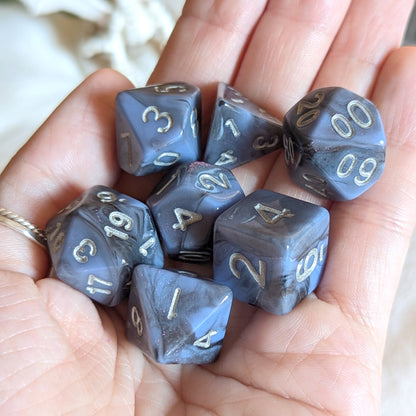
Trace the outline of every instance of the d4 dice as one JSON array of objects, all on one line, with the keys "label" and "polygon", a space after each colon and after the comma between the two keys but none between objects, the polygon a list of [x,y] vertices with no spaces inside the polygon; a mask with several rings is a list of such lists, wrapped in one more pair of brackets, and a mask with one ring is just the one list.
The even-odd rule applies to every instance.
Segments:
[{"label": "d4 dice", "polygon": [[219,214],[245,196],[243,191],[232,173],[227,169],[202,162],[194,162],[189,164],[183,164],[169,172],[156,187],[148,199],[147,203],[152,213],[167,255],[171,257],[186,261],[204,262],[211,260],[212,246],[212,233],[215,220]]},{"label": "d4 dice", "polygon": [[287,112],[284,119],[284,142],[286,163],[292,180],[298,185],[314,193],[332,200],[348,200],[356,198],[371,187],[381,175],[385,164],[385,136],[380,115],[375,105],[368,100],[354,93],[340,87],[331,87],[316,90],[308,94]]},{"label": "d4 dice", "polygon": [[329,227],[329,212],[324,208],[267,190],[259,190],[249,195],[221,214],[215,223],[214,238],[214,280],[230,287],[237,299],[254,305],[271,313],[280,315],[290,312],[302,299],[315,290],[320,280],[326,258]]},{"label": "d4 dice", "polygon": [[128,314],[126,328],[127,338],[144,352],[155,360],[162,363],[200,364],[212,362],[216,359],[220,351],[225,333],[232,302],[232,293],[229,288],[211,281],[193,277],[170,270],[165,270],[146,265],[140,265],[135,268],[133,275],[128,308]]},{"label": "d4 dice", "polygon": [[282,125],[278,120],[256,105],[232,87],[224,83],[220,82],[218,86],[216,103],[214,109],[208,141],[204,157],[205,162],[231,169],[253,160],[282,147]]},{"label": "d4 dice", "polygon": [[141,202],[104,186],[95,186],[84,193],[47,223],[46,230],[48,244],[53,265],[58,278],[100,303],[111,306],[118,304],[128,293],[133,267],[140,263],[152,264],[163,267],[163,252],[148,208]]},{"label": "d4 dice", "polygon": [[118,160],[121,168],[127,172],[137,176],[141,176],[166,169],[176,164],[198,160],[200,155],[200,136],[199,132],[201,100],[199,88],[188,84],[179,82],[173,83],[161,84],[123,91],[118,94],[116,101],[116,127]]}]

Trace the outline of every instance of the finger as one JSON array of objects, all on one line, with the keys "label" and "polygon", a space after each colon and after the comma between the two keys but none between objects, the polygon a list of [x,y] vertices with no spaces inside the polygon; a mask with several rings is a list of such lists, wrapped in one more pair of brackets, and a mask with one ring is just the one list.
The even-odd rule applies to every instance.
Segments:
[{"label": "finger", "polygon": [[[285,113],[298,99],[307,93],[341,25],[349,5],[349,1],[332,2],[312,1],[300,1],[292,2],[277,0],[270,2],[258,24],[248,47],[235,81],[235,87],[282,121]],[[261,172],[263,176],[257,177],[257,186],[316,203],[324,204],[323,200],[295,186],[289,178],[281,152],[275,152],[272,157],[260,159],[236,171],[236,176],[240,180],[240,170],[244,173],[247,169]]]},{"label": "finger", "polygon": [[[198,86],[201,90],[202,100],[202,128],[203,136],[208,132],[213,104],[215,100],[218,81],[231,82],[248,42],[267,1],[233,0],[215,0],[208,2],[201,0],[188,0],[171,36],[149,80],[149,84],[175,81],[173,80],[185,81]],[[154,175],[143,180],[124,175],[118,186],[120,190],[126,192],[139,199],[144,201],[162,175]]]},{"label": "finger", "polygon": [[217,81],[232,82],[238,64],[253,30],[267,2],[266,0],[257,1],[245,0],[188,0],[174,30],[148,83],[165,82],[175,80],[183,80],[201,87],[203,110],[203,122],[205,131],[210,120],[209,113],[215,98]]},{"label": "finger", "polygon": [[313,89],[325,86],[342,86],[364,96],[368,95],[373,87],[375,78],[383,62],[392,49],[399,47],[405,30],[408,17],[413,6],[414,0],[397,1],[393,0],[374,0],[364,1],[357,0],[353,1],[343,24],[327,56],[314,84]]},{"label": "finger", "polygon": [[[302,37],[302,29],[295,26],[286,32],[299,43],[294,49],[311,51],[303,56],[301,63],[297,63],[295,57],[291,56],[289,51],[281,54],[289,57],[289,62],[282,60],[281,66],[288,71],[282,82],[282,86],[277,79],[277,91],[273,93],[271,98],[267,97],[263,90],[253,93],[273,103],[271,111],[276,111],[279,117],[283,117],[283,113],[295,101],[299,100],[310,87],[315,88],[331,85],[340,85],[365,95],[372,87],[374,78],[377,70],[391,48],[398,46],[404,29],[411,2],[399,3],[390,1],[360,2],[356,1],[351,4],[347,14],[341,25],[339,20],[343,17],[347,4],[331,3],[336,10],[341,5],[341,10],[335,12],[329,9],[329,19],[336,18],[331,24],[325,25],[329,30],[326,34],[326,38],[321,35],[315,51],[310,47],[304,48],[308,43],[308,36],[314,37],[313,27]],[[269,180],[265,181],[263,187],[328,207],[329,203],[307,193],[298,187],[294,187],[288,175],[282,153],[278,155],[270,170]],[[290,90],[290,94],[295,94],[282,106],[279,102],[285,90]],[[292,43],[287,40],[279,47],[284,48],[286,44],[292,47]],[[319,69],[318,78],[312,83],[313,78]],[[301,82],[295,82],[295,77],[299,78]],[[386,28],[387,15],[389,24]],[[256,33],[261,33],[260,26]],[[248,69],[248,77],[252,75]],[[235,82],[241,81],[239,76]],[[334,40],[332,47],[329,43]],[[282,73],[279,67],[278,74]],[[259,50],[258,45],[254,50]],[[257,56],[254,61],[259,61]],[[271,80],[273,75],[268,75]],[[264,76],[258,77],[263,80]],[[267,27],[265,31],[267,36]]]},{"label": "finger", "polygon": [[331,230],[327,264],[323,280],[317,292],[321,299],[338,304],[344,312],[376,328],[381,329],[381,335],[384,336],[390,310],[416,218],[416,173],[414,167],[416,161],[415,142],[416,120],[414,116],[413,103],[416,92],[416,77],[414,71],[416,63],[416,48],[403,48],[392,53],[387,60],[377,81],[372,99],[380,110],[384,123],[387,139],[386,162],[385,170],[379,181],[361,197],[347,203],[335,203],[331,210]]},{"label": "finger", "polygon": [[[293,103],[301,98],[312,85],[312,89],[330,85],[340,85],[365,95],[372,89],[374,78],[389,51],[399,45],[411,7],[413,2],[376,1],[366,2],[355,1],[351,4],[344,20],[340,22],[348,5],[344,3],[331,3],[335,10],[328,9],[329,23],[307,27],[308,31],[303,35],[302,28],[287,22],[288,27],[284,34],[288,33],[288,39],[277,42],[280,53],[272,56],[282,56],[281,62],[276,61],[274,65],[257,64],[256,72],[263,74],[257,77],[261,82],[253,84],[246,81],[253,75],[251,61],[254,60],[254,66],[262,60],[259,51],[268,48],[260,48],[260,44],[270,44],[267,35],[270,30],[266,23],[263,36],[260,23],[243,62],[243,68],[236,80],[237,89],[240,83],[254,90],[248,93],[281,119],[284,113]],[[270,167],[269,179],[264,182],[263,187],[328,207],[330,205],[321,199],[311,195],[291,183],[282,155],[278,153],[275,161]],[[293,50],[308,50],[299,60],[294,55]],[[325,19],[326,14],[319,15],[323,10],[319,7],[317,19]],[[305,7],[307,19],[314,13]],[[326,27],[328,32],[316,32],[317,28]],[[318,40],[314,49],[309,38]],[[294,95],[286,99],[287,90]],[[253,44],[254,58],[249,53]],[[318,69],[319,73],[316,80],[312,83]],[[262,76],[265,71],[270,73],[267,77]],[[276,19],[282,20],[280,13]],[[266,78],[266,86],[261,85]],[[275,76],[272,71],[280,75]],[[284,10],[278,11],[284,14]]]},{"label": "finger", "polygon": [[248,47],[235,81],[236,87],[275,116],[281,119],[286,111],[301,97],[308,91],[321,65],[342,22],[350,2],[346,0],[338,1],[299,0],[295,1],[275,0],[269,2],[264,14],[259,22]]},{"label": "finger", "polygon": [[45,386],[55,385],[58,379],[61,388],[57,390],[59,395],[60,407],[65,412],[74,410],[74,397],[87,404],[88,395],[82,381],[82,370],[78,368],[67,340],[63,333],[45,307],[41,294],[33,283],[29,282],[26,276],[7,272],[2,274],[0,283],[1,297],[0,317],[2,325],[0,364],[2,369],[2,375],[0,379],[1,403],[2,414],[12,414],[21,411],[26,414],[30,408],[32,414],[47,414],[51,412],[51,407],[47,410],[46,402],[51,398],[49,394],[45,394]]},{"label": "finger", "polygon": [[[0,177],[0,206],[17,213],[39,227],[44,228],[48,219],[87,188],[97,184],[113,184],[119,175],[119,170],[116,158],[114,125],[115,115],[114,103],[116,94],[119,90],[132,86],[124,77],[110,70],[103,70],[91,76],[76,89],[57,109],[14,158]],[[0,225],[0,263],[11,270],[25,273],[36,279],[44,276],[48,265],[46,251],[15,231]]]}]

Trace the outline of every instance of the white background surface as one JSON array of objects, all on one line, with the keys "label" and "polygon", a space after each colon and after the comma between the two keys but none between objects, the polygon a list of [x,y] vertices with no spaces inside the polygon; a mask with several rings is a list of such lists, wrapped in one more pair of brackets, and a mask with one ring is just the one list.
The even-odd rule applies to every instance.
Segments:
[{"label": "white background surface", "polygon": [[[137,86],[144,85],[153,67],[180,10],[184,0],[154,0],[150,2],[135,0],[140,7],[135,10],[142,18],[142,24],[136,31],[130,30],[130,34],[126,33],[125,20],[129,14],[127,10],[114,9],[114,3],[126,4],[133,2],[125,1],[96,0],[86,1],[65,2],[76,8],[79,2],[84,17],[101,21],[101,29],[94,23],[65,14],[54,14],[46,16],[34,16],[33,11],[41,12],[34,7],[31,14],[19,3],[11,1],[0,2],[0,172],[14,154],[64,97],[90,72],[102,65],[112,65],[127,75]],[[414,236],[397,294],[390,324],[383,367],[383,387],[382,416],[414,416],[416,411],[416,283],[414,278],[416,265],[416,236]],[[115,56],[111,52],[113,46],[123,43],[135,47],[133,58],[127,46],[121,55]],[[59,4],[63,1],[38,2],[27,0],[26,4]],[[108,11],[119,18],[108,21]],[[152,12],[160,16],[158,22],[152,21]],[[146,6],[148,2],[158,9],[151,10]],[[416,29],[409,32],[413,37]]]}]

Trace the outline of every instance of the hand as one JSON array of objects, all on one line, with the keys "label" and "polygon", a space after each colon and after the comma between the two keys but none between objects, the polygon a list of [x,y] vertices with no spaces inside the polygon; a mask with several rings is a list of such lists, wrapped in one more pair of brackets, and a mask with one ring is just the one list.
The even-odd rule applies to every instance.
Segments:
[{"label": "hand", "polygon": [[[48,277],[49,261],[47,252],[13,230],[0,226],[0,414],[70,415],[115,414],[183,415],[188,414],[379,415],[381,363],[389,313],[416,218],[416,169],[414,98],[416,94],[416,49],[408,48],[397,49],[413,1],[343,1],[190,0],[149,82],[183,80],[201,87],[206,133],[218,80],[228,82],[278,118],[312,88],[339,85],[369,97],[380,109],[387,136],[387,160],[384,174],[374,187],[354,201],[338,203],[317,200],[290,184],[281,153],[277,152],[234,170],[246,193],[262,187],[327,205],[331,213],[331,231],[327,265],[320,287],[289,314],[278,317],[235,301],[223,350],[217,363],[204,366],[157,365],[135,348],[124,336],[124,305],[110,309],[99,306],[55,278]],[[87,188],[97,184],[110,185],[142,200],[151,189],[157,178],[132,178],[120,173],[115,156],[114,121],[114,98],[118,91],[132,87],[125,78],[109,69],[92,75],[64,101],[13,160],[0,178],[0,204],[43,228],[48,219]]]}]

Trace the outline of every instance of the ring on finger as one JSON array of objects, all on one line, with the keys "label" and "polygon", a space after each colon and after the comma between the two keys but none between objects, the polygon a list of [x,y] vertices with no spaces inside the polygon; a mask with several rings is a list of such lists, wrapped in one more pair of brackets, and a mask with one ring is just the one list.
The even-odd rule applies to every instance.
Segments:
[{"label": "ring on finger", "polygon": [[4,208],[0,207],[0,223],[11,229],[12,229],[22,234],[39,245],[46,249],[48,249],[46,237],[45,232],[36,226],[17,214]]}]

